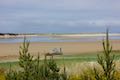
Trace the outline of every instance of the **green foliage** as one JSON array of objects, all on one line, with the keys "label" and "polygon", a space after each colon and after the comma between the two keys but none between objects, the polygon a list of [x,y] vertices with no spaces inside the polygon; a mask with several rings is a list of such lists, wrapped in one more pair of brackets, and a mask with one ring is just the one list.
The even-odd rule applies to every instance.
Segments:
[{"label": "green foliage", "polygon": [[14,71],[11,69],[11,65],[9,71],[6,76],[6,80],[20,80],[20,76],[21,78],[20,74],[19,77],[17,71]]},{"label": "green foliage", "polygon": [[10,68],[11,69],[7,72],[6,79],[7,80],[66,80],[68,80],[64,78],[64,79],[63,78],[62,74],[58,72],[60,71],[60,70],[57,65],[53,58],[49,59],[46,59],[46,57],[43,63],[40,63],[40,58],[38,54],[38,57],[35,59],[34,60],[32,55],[31,57],[31,55],[28,51],[29,45],[29,43],[25,38],[22,46],[20,46],[19,56],[20,54],[19,59],[19,63],[20,69],[17,71],[13,70]]},{"label": "green foliage", "polygon": [[28,51],[29,46],[29,42],[28,41],[27,42],[25,38],[22,46],[20,46],[20,48],[19,55],[20,53],[19,60],[19,64],[20,66],[23,70],[23,76],[24,74],[23,79],[25,80],[29,80],[34,77],[32,77],[33,73],[33,55],[32,57]]},{"label": "green foliage", "polygon": [[50,59],[47,65],[50,70],[49,76],[50,80],[59,80],[60,78],[60,76],[58,72],[59,72],[59,67],[58,69],[57,65],[53,59]]},{"label": "green foliage", "polygon": [[97,59],[98,62],[101,66],[103,70],[103,74],[104,72],[103,76],[99,75],[99,73],[95,70],[97,69],[94,69],[95,73],[95,76],[96,80],[114,80],[115,79],[114,76],[115,69],[114,71],[115,66],[114,61],[114,55],[111,55],[112,50],[112,46],[110,45],[108,33],[108,29],[107,28],[106,36],[106,40],[104,41],[103,39],[103,50],[104,48],[103,56],[98,55],[98,61]]}]

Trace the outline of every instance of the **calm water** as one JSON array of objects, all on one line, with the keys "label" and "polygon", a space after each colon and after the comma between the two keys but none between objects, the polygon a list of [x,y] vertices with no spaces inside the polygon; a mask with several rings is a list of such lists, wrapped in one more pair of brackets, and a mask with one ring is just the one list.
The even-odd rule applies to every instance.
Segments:
[{"label": "calm water", "polygon": [[[86,37],[72,38],[68,38],[54,37],[48,37],[44,36],[46,37],[42,36],[43,37],[30,37],[26,39],[29,40],[31,42],[74,42],[87,41],[93,41],[102,40],[105,38],[103,37]],[[8,39],[0,39],[0,43],[12,43],[23,42],[23,38],[12,38]],[[116,36],[114,37],[110,37],[110,39],[117,40],[119,39],[120,41],[120,36]]]}]

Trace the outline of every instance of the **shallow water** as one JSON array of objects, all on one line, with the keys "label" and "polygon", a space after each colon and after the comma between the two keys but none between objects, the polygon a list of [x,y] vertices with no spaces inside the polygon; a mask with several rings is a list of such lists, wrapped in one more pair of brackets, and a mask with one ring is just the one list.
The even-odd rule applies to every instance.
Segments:
[{"label": "shallow water", "polygon": [[[29,40],[31,42],[75,42],[88,41],[97,41],[102,40],[106,37],[79,37],[75,38],[65,37],[58,37],[44,36],[40,36],[38,37],[28,37],[27,40]],[[23,42],[23,38],[9,38],[5,39],[0,39],[0,43],[12,43]],[[115,40],[120,40],[120,36],[111,36],[110,39]]]}]

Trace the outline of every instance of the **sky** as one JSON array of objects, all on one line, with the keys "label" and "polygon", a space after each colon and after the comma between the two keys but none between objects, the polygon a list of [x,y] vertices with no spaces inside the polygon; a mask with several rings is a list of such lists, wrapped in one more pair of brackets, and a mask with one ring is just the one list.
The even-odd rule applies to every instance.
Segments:
[{"label": "sky", "polygon": [[101,32],[105,32],[107,27],[108,28],[110,29],[110,32],[116,33],[120,33],[120,0],[0,0],[0,32],[2,33],[6,33],[10,32],[15,33],[78,33]]}]

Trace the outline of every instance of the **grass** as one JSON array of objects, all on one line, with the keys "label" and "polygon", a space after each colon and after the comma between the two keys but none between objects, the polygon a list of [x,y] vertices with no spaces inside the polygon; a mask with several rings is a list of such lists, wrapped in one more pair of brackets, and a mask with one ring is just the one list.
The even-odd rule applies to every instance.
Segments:
[{"label": "grass", "polygon": [[[56,56],[54,57],[56,62],[57,62],[57,64],[61,66],[62,64],[63,66],[63,62],[66,66],[70,66],[68,65],[73,64],[84,62],[97,61],[97,54],[101,54],[103,52],[95,52],[93,53],[87,53],[76,55],[72,54],[74,55],[68,55],[60,56]],[[10,67],[10,66],[15,69],[18,68],[18,62],[16,61],[12,62],[6,62],[0,63],[0,68],[2,68],[9,69]],[[120,58],[120,51],[114,51],[111,53],[115,54],[115,60],[119,60]],[[44,60],[40,61],[43,62],[43,61]],[[63,60],[64,57],[64,62]]]},{"label": "grass", "polygon": [[15,68],[19,67],[18,66],[18,62],[16,61],[12,62],[8,62],[0,63],[0,68],[2,68],[9,69],[10,67]]}]

